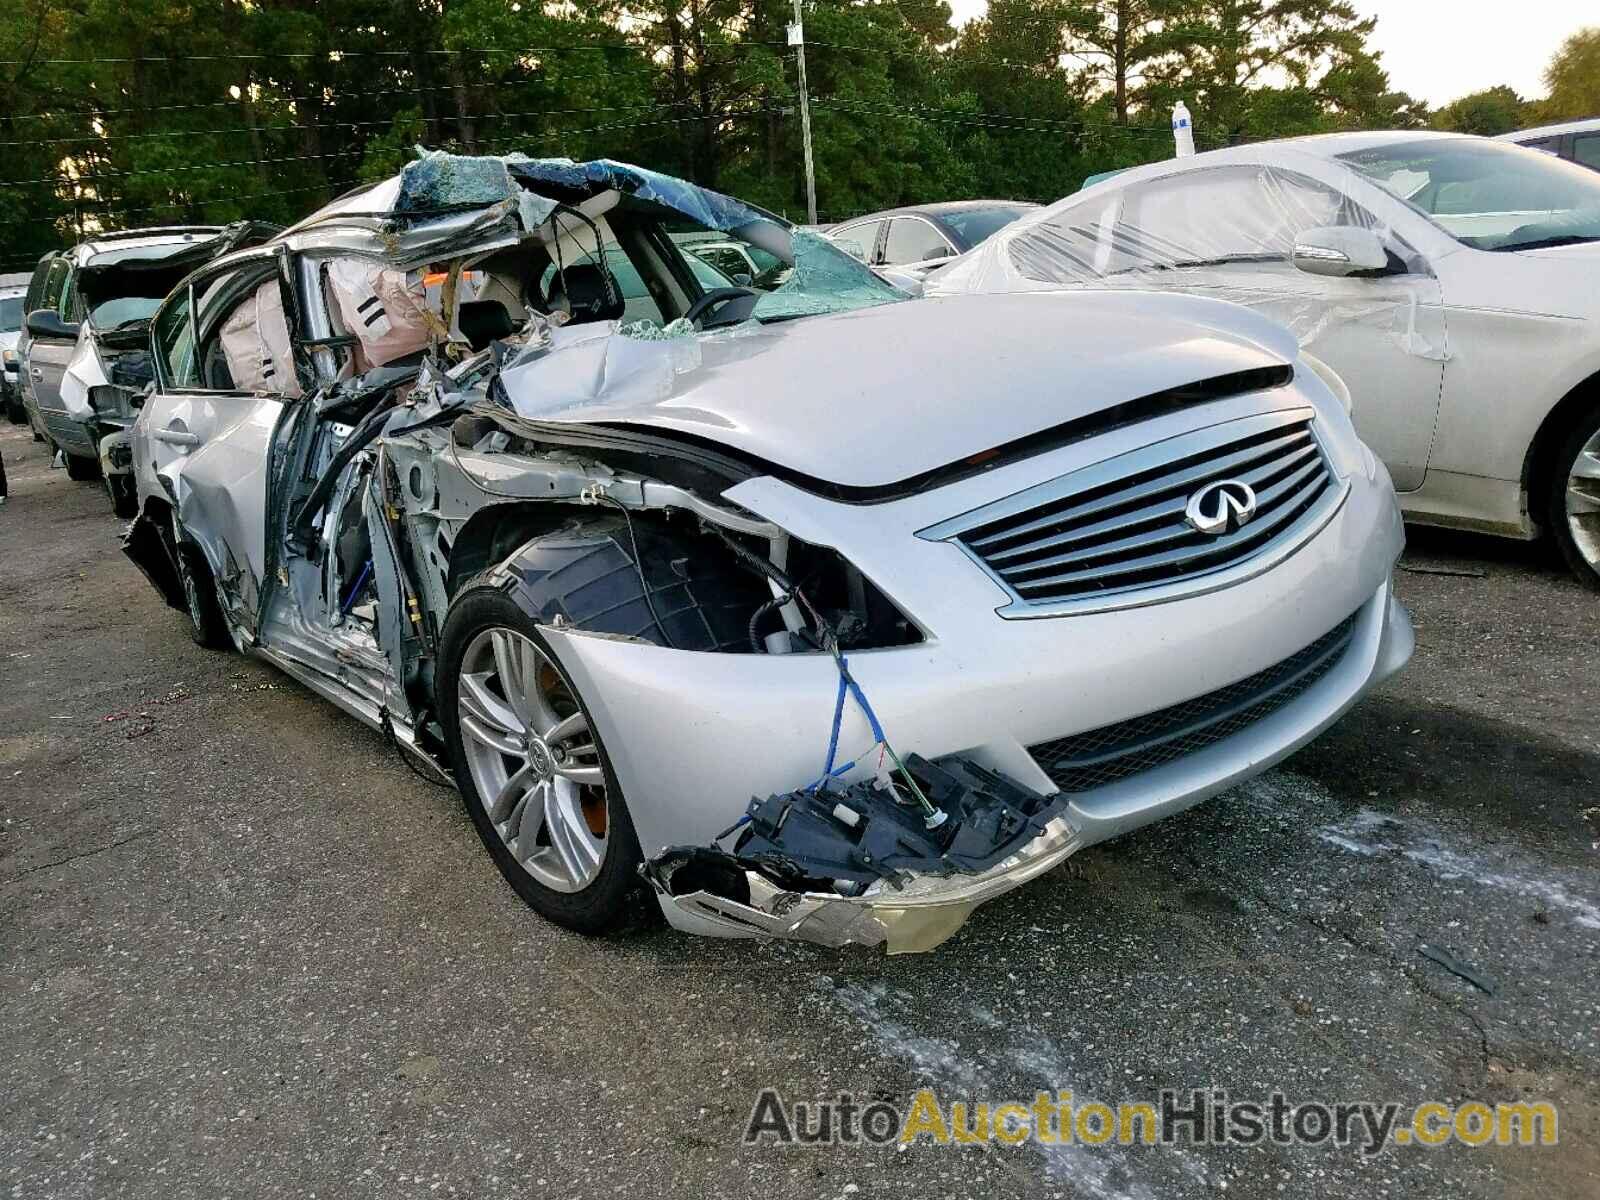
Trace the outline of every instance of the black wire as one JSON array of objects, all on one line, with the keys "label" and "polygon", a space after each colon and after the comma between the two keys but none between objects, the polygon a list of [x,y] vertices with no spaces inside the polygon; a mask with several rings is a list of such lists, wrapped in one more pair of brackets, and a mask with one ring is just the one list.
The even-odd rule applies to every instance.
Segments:
[{"label": "black wire", "polygon": [[380,709],[380,723],[382,731],[406,767],[419,778],[436,787],[453,791],[453,785],[442,782],[425,772],[415,764],[398,741],[388,710],[384,707]]},{"label": "black wire", "polygon": [[633,555],[634,566],[640,582],[646,604],[654,621],[660,630],[668,648],[677,649],[665,624],[656,608],[649,583],[646,577],[635,532],[632,514],[627,506],[609,496],[597,492],[592,494],[597,501],[610,504],[621,510],[624,516]]}]

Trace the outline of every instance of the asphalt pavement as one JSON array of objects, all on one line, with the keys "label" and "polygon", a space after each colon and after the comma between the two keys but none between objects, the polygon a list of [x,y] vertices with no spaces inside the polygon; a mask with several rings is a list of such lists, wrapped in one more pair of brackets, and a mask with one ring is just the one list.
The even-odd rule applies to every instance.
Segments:
[{"label": "asphalt pavement", "polygon": [[[544,923],[503,886],[453,793],[410,773],[380,738],[261,662],[200,649],[118,549],[121,528],[100,485],[72,483],[17,426],[0,431],[11,493],[0,526],[0,1197],[142,1197],[994,1197],[1590,1197],[1600,1194],[1600,690],[1595,631],[1600,597],[1568,579],[1541,548],[1414,530],[1398,586],[1419,627],[1416,659],[1315,744],[1261,779],[1176,818],[1084,854],[981,911],[951,943],[921,957],[689,938],[648,922],[608,940],[587,940]],[[1225,1089],[1232,1098],[1418,1103],[1547,1099],[1560,1110],[1560,1146],[1445,1148],[1114,1146],[743,1146],[740,1139],[760,1089],[775,1086],[790,1100],[885,1098],[904,1106],[926,1084],[946,1098],[1027,1099],[1043,1088],[1107,1102],[1151,1100],[1161,1088]]]}]

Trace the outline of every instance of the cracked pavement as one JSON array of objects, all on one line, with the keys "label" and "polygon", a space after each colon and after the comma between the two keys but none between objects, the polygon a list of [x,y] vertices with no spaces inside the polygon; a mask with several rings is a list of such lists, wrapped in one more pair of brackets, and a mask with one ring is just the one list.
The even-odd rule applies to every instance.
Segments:
[{"label": "cracked pavement", "polygon": [[[104,491],[53,471],[22,428],[0,426],[13,500],[0,509],[0,1171],[0,1196],[36,1197],[753,1195],[1162,1197],[1595,1196],[1600,1185],[1600,684],[1593,629],[1597,602],[1536,548],[1416,531],[1398,585],[1420,628],[1415,662],[1285,767],[1175,819],[1083,854],[1036,883],[987,906],[938,953],[898,958],[793,945],[693,940],[648,923],[608,941],[589,941],[542,923],[502,885],[452,792],[422,783],[378,737],[262,663],[201,650],[123,557]],[[744,1148],[738,1139],[759,1089],[776,1085],[791,1099],[886,1096],[905,1103],[922,1084],[994,1101],[1071,1089],[1080,1100],[1152,1100],[1160,1087],[1225,1088],[1235,1099],[1446,1101],[1546,1098],[1561,1106],[1562,1145],[1547,1149],[1404,1148],[1368,1158],[1352,1147]],[[1423,943],[1472,970],[1492,995],[1417,950]]]}]

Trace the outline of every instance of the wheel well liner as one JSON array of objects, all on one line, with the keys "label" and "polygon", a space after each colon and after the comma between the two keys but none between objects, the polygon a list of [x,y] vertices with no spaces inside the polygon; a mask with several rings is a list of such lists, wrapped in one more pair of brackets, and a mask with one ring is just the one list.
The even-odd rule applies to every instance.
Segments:
[{"label": "wheel well liner", "polygon": [[1594,407],[1600,407],[1600,372],[1578,383],[1547,413],[1531,443],[1525,461],[1522,480],[1526,507],[1531,518],[1542,528],[1544,514],[1538,509],[1556,467],[1555,456],[1563,440],[1573,428],[1580,415]]}]

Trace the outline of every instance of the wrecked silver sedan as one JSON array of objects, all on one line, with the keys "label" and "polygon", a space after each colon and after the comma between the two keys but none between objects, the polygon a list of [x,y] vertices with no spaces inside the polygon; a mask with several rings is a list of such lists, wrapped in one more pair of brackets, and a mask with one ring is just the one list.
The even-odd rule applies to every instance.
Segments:
[{"label": "wrecked silver sedan", "polygon": [[[1334,384],[1283,329],[1243,308],[1180,296],[1127,293],[907,299],[828,242],[730,198],[623,164],[426,156],[393,180],[347,196],[273,241],[205,267],[170,296],[152,324],[156,383],[133,431],[140,509],[125,548],[205,644],[258,654],[391,738],[416,769],[455,781],[493,859],[520,896],[548,918],[587,932],[612,927],[646,887],[679,929],[923,949],[954,933],[975,907],[1096,842],[1180,810],[1266,768],[1312,738],[1411,653],[1412,632],[1389,579],[1403,539],[1389,477],[1355,435]],[[726,275],[695,246],[745,245],[758,272]]]}]

